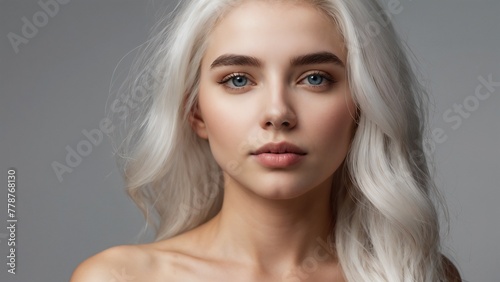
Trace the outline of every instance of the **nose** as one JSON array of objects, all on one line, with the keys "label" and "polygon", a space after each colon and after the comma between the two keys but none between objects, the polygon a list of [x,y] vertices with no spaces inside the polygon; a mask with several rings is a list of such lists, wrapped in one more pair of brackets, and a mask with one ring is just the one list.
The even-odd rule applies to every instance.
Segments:
[{"label": "nose", "polygon": [[274,86],[269,88],[271,89],[264,94],[265,98],[263,100],[265,110],[261,122],[261,127],[265,129],[285,130],[289,130],[295,127],[297,123],[297,116],[293,108],[290,92],[285,85],[281,84]]}]

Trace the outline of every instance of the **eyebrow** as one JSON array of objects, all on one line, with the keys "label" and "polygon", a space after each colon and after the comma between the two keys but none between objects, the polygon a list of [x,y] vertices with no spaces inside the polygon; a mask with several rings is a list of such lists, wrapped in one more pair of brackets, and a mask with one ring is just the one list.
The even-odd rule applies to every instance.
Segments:
[{"label": "eyebrow", "polygon": [[258,67],[262,65],[261,61],[258,59],[254,57],[242,55],[230,54],[225,54],[218,57],[218,58],[214,60],[210,67],[212,69],[217,67],[228,66],[251,66]]},{"label": "eyebrow", "polygon": [[293,66],[298,66],[314,64],[321,64],[332,63],[339,66],[344,67],[344,64],[342,60],[336,55],[330,52],[316,52],[318,53],[313,53],[300,56],[292,58],[290,61],[290,65]]},{"label": "eyebrow", "polygon": [[[332,63],[341,67],[345,67],[345,65],[340,58],[336,55],[330,52],[318,52],[295,57],[290,60],[290,65],[294,67],[299,66],[315,64],[321,64]],[[209,68],[213,69],[217,67],[228,66],[251,66],[258,67],[262,66],[262,62],[258,59],[254,57],[250,56],[231,54],[224,54],[215,59]]]}]

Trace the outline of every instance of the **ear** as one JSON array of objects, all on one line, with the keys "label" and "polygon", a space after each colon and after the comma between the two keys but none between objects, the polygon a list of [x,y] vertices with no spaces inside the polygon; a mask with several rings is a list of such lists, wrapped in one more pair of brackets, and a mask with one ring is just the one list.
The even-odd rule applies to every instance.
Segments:
[{"label": "ear", "polygon": [[197,135],[201,138],[209,140],[208,139],[208,134],[205,122],[204,121],[197,102],[190,111],[189,116],[189,122],[192,128]]}]

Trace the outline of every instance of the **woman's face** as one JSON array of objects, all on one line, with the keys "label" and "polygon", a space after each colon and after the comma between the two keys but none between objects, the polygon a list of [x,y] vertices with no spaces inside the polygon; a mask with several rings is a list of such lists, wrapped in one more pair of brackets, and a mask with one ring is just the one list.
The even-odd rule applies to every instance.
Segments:
[{"label": "woman's face", "polygon": [[202,61],[198,106],[192,117],[192,126],[199,136],[208,140],[214,157],[223,170],[226,181],[270,199],[290,199],[301,195],[320,185],[330,185],[333,173],[337,170],[345,157],[353,134],[355,106],[351,97],[345,69],[346,53],[343,40],[334,23],[313,7],[303,4],[271,3],[264,1],[247,1],[228,12],[209,36],[206,52]]}]

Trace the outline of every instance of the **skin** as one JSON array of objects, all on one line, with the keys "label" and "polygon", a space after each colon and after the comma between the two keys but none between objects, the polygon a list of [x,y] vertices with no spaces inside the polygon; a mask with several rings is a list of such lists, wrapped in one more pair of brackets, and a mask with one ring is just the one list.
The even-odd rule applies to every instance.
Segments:
[{"label": "skin", "polygon": [[[200,88],[197,107],[192,111],[190,122],[198,136],[208,141],[214,157],[223,170],[225,182],[222,210],[210,221],[192,230],[167,240],[142,245],[113,247],[86,260],[76,269],[71,281],[332,281],[345,281],[334,250],[325,247],[332,217],[331,208],[332,176],[345,158],[355,129],[354,115],[355,109],[346,76],[345,64],[347,55],[342,38],[333,22],[317,10],[304,4],[260,1],[248,1],[230,11],[217,25],[210,36],[207,49],[201,65]],[[296,164],[282,168],[269,168],[258,162],[251,153],[266,143],[286,141],[301,147],[307,154]],[[328,52],[338,57],[339,61],[290,65],[291,58],[318,52]],[[259,60],[261,65],[222,65],[211,67],[217,59],[226,54],[251,56]]]}]

